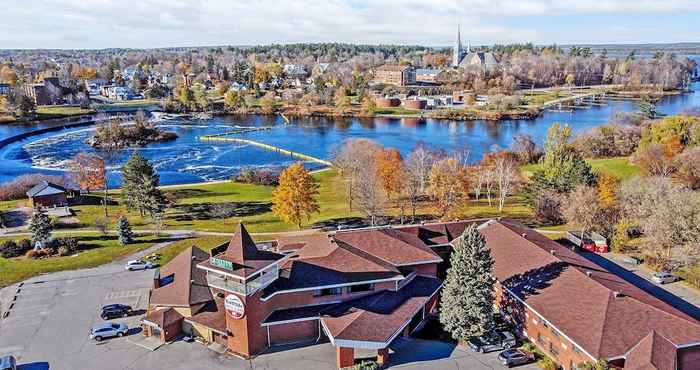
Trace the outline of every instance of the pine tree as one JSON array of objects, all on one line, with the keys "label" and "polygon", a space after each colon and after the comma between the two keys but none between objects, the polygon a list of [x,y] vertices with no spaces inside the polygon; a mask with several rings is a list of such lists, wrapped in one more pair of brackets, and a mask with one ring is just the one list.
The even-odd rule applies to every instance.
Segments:
[{"label": "pine tree", "polygon": [[451,333],[453,338],[457,340],[466,340],[472,336],[478,336],[493,329],[495,325],[493,316],[494,312],[493,308],[494,296],[493,290],[495,280],[491,274],[494,262],[491,256],[490,251],[486,246],[484,237],[480,234],[475,225],[470,225],[456,241],[451,257],[451,266],[448,270],[441,298],[441,304],[440,321],[446,330]]},{"label": "pine tree", "polygon": [[132,210],[137,210],[141,216],[152,215],[163,212],[165,207],[165,199],[162,193],[158,188],[159,184],[159,177],[150,163],[136,151],[129,159],[123,168],[123,172],[122,191],[127,209]]},{"label": "pine tree", "polygon": [[116,231],[118,236],[119,244],[124,245],[130,244],[133,240],[133,233],[130,224],[128,220],[125,216],[121,216],[118,220],[117,225],[117,229]]},{"label": "pine tree", "polygon": [[50,239],[53,227],[49,218],[46,214],[35,210],[30,220],[29,229],[31,236],[32,242],[36,245],[37,243],[43,246],[45,246]]}]

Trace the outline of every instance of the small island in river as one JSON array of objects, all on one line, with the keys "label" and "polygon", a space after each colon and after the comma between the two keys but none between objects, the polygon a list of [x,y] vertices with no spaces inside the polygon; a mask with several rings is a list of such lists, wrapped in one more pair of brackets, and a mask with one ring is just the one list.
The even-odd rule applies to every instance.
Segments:
[{"label": "small island in river", "polygon": [[96,126],[95,133],[92,137],[87,140],[87,143],[93,147],[103,149],[115,149],[146,145],[155,142],[171,141],[179,137],[176,133],[162,130],[153,125],[144,114],[137,114],[132,123],[128,121],[125,122],[121,119],[111,119]]}]

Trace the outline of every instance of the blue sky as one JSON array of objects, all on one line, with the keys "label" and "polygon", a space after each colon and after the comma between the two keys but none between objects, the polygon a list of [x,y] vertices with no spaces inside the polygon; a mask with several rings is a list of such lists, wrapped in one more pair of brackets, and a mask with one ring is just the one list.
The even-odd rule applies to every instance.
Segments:
[{"label": "blue sky", "polygon": [[539,44],[683,42],[700,42],[700,7],[697,0],[399,0],[3,0],[2,21],[0,25],[0,48],[74,48],[145,47],[260,44],[302,42],[392,43],[443,46],[453,43],[457,23],[461,25],[464,40],[471,40],[472,45],[531,41]]}]

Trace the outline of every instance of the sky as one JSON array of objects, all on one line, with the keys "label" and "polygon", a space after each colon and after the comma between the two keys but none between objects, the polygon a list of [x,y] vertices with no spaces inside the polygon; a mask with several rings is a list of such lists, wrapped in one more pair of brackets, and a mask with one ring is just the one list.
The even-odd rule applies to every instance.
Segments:
[{"label": "sky", "polygon": [[700,0],[356,0],[0,0],[0,49],[58,48],[63,49],[143,48],[188,46],[239,45],[306,42],[338,42],[372,44],[404,44],[434,46],[448,46],[454,43],[457,25],[461,26],[463,41],[478,45],[518,42],[573,44],[694,42],[700,42]]}]

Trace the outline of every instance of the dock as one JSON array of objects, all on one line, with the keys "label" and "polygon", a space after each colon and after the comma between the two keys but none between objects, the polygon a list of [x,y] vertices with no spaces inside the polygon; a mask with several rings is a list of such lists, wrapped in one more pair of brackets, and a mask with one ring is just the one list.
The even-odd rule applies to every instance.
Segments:
[{"label": "dock", "polygon": [[252,140],[228,137],[224,137],[231,134],[223,133],[221,134],[217,134],[201,136],[200,135],[199,140],[204,141],[215,141],[228,142],[251,145],[281,154],[290,156],[290,157],[308,161],[316,162],[325,166],[332,167],[332,162],[301,153],[295,152],[285,149]]}]

